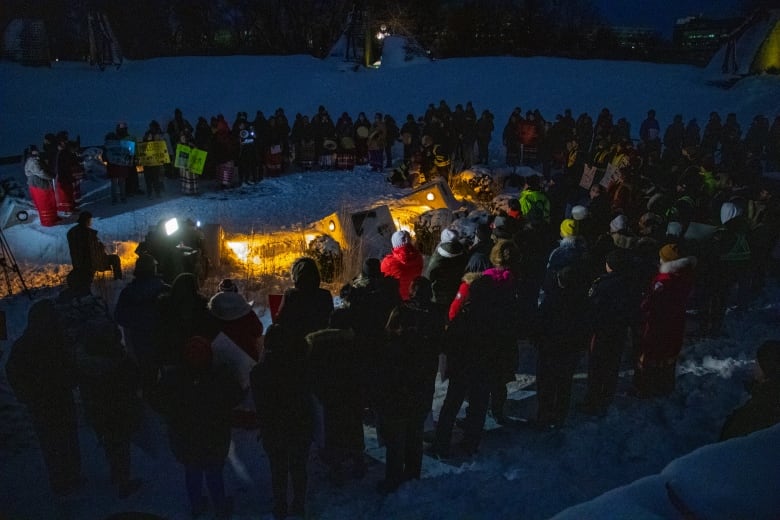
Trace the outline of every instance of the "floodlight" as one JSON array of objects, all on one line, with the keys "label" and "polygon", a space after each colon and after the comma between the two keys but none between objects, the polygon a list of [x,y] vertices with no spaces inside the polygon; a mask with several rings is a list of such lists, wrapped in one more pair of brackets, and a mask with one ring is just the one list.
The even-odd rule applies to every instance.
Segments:
[{"label": "floodlight", "polygon": [[167,237],[170,236],[176,232],[179,228],[178,222],[176,218],[172,218],[166,221],[164,225]]}]

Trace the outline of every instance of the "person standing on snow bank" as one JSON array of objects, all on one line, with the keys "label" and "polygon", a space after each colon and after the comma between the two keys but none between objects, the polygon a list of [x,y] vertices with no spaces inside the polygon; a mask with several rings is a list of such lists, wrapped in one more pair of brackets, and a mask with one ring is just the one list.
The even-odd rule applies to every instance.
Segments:
[{"label": "person standing on snow bank", "polygon": [[757,378],[748,386],[751,397],[746,403],[732,412],[725,421],[720,436],[721,441],[736,437],[747,435],[753,432],[770,427],[780,422],[780,340],[767,340],[759,348],[756,355],[757,367]]},{"label": "person standing on snow bank", "polygon": [[30,195],[39,214],[41,225],[47,227],[55,225],[60,219],[57,214],[57,209],[55,193],[52,183],[53,179],[49,172],[45,169],[39,153],[38,149],[35,145],[31,145],[28,150],[28,155],[24,165],[25,174],[27,178]]}]

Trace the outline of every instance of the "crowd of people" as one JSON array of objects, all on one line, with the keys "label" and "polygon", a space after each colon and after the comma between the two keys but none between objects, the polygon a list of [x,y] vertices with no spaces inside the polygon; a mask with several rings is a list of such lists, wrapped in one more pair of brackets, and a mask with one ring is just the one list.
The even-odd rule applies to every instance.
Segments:
[{"label": "crowd of people", "polygon": [[[687,334],[715,337],[725,334],[724,317],[730,305],[737,314],[759,296],[774,266],[772,252],[780,236],[780,203],[761,173],[777,164],[779,119],[770,127],[766,118],[757,117],[744,139],[732,114],[721,127],[714,112],[700,138],[694,120],[685,127],[678,116],[663,135],[651,109],[635,146],[625,119],[613,125],[607,109],[594,124],[573,119],[569,110],[550,125],[539,114],[514,111],[503,132],[508,162],[537,164],[542,174],[523,177],[521,194],[467,233],[455,223],[441,230],[438,243],[427,260],[406,230],[394,232],[387,257],[365,259],[360,272],[340,290],[341,307],[321,284],[319,268],[313,258],[300,257],[291,266],[292,287],[285,292],[273,325],[265,332],[255,313],[228,279],[210,299],[200,293],[197,275],[186,271],[165,282],[157,276],[157,260],[141,250],[132,280],[120,295],[114,315],[99,323],[116,321],[124,330],[123,345],[111,327],[80,320],[81,326],[104,332],[82,336],[61,318],[81,305],[96,304],[89,291],[66,289],[58,299],[36,303],[30,311],[28,329],[14,347],[7,371],[19,398],[29,406],[55,493],[67,494],[78,488],[80,475],[75,433],[73,389],[78,384],[94,429],[103,440],[118,494],[128,497],[140,483],[129,476],[128,443],[136,416],[98,412],[115,400],[132,412],[145,403],[165,418],[172,451],[183,466],[190,508],[196,517],[208,508],[204,480],[216,514],[227,519],[232,507],[221,478],[238,406],[243,412],[249,395],[255,413],[240,414],[242,426],[258,429],[271,474],[274,517],[305,514],[309,454],[315,435],[321,458],[336,483],[365,476],[363,422],[372,421],[387,449],[385,477],[377,486],[381,493],[393,492],[407,480],[419,478],[425,443],[424,424],[431,411],[437,371],[449,385],[427,453],[440,458],[478,453],[487,414],[503,425],[513,420],[506,415],[507,384],[515,379],[519,340],[527,340],[539,350],[536,377],[538,412],[527,421],[541,431],[562,428],[572,412],[605,416],[619,391],[621,363],[628,361],[634,375],[626,392],[638,399],[664,398],[675,391],[676,367]],[[343,115],[334,126],[323,107],[314,118],[324,131],[309,151],[301,133],[281,131],[283,111],[249,124],[240,117],[235,127],[258,142],[312,161],[351,135],[357,151],[363,117],[339,134],[329,130],[350,126]],[[408,162],[427,144],[436,147],[434,163],[461,158],[466,164],[476,142],[483,161],[485,133],[450,132],[459,113],[480,128],[470,104],[446,117],[446,102],[424,116],[425,128],[405,146],[411,126],[398,129]],[[749,409],[730,417],[724,438],[777,423],[777,341],[761,347],[759,360],[765,376]],[[377,114],[366,136],[366,161],[381,170],[392,157],[384,147],[370,144],[373,126],[387,125],[387,117]],[[587,389],[581,402],[573,403],[573,374],[583,360],[587,365]],[[225,352],[244,352],[245,373],[224,362]],[[687,310],[697,309],[698,330],[689,333]],[[597,167],[590,182],[582,184],[586,165]],[[464,421],[455,419],[465,399],[469,404]],[[462,440],[453,446],[454,428],[462,429]],[[264,168],[286,162],[265,157]],[[48,318],[62,328],[39,326]],[[208,128],[209,140],[221,133]],[[230,135],[226,121],[215,120]],[[258,179],[250,168],[246,181]]]}]

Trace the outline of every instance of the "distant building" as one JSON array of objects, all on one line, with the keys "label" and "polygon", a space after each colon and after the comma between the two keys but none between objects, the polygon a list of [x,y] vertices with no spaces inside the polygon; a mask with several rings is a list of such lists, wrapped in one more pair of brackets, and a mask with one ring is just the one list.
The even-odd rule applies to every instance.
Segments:
[{"label": "distant building", "polygon": [[712,19],[696,16],[691,16],[684,18],[678,19],[675,25],[673,33],[673,44],[682,57],[691,63],[706,64],[712,57],[722,44],[722,40],[744,21],[742,18]]},{"label": "distant building", "polygon": [[650,44],[661,39],[659,34],[655,29],[644,27],[614,26],[610,28],[616,39],[618,46],[625,49],[637,50],[642,51],[647,50]]}]

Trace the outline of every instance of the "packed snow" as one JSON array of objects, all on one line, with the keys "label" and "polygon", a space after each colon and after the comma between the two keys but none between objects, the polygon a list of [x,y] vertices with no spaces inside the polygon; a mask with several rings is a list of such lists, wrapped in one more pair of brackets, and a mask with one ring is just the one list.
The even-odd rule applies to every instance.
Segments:
[{"label": "packed snow", "polygon": [[[572,414],[566,428],[547,432],[489,424],[478,455],[455,466],[425,457],[422,480],[407,483],[388,497],[376,494],[375,483],[383,477],[382,452],[372,428],[366,428],[367,452],[376,459],[365,478],[335,488],[314,456],[311,464],[307,507],[311,518],[679,518],[666,486],[700,519],[777,518],[780,513],[779,427],[715,445],[724,417],[747,397],[742,383],[753,375],[755,350],[762,341],[776,336],[780,312],[780,291],[775,280],[747,312],[727,315],[725,339],[688,339],[680,361],[677,389],[670,398],[639,401],[622,393],[603,419]],[[169,58],[131,62],[101,73],[83,63],[54,63],[50,70],[0,62],[0,77],[6,87],[0,100],[0,156],[16,155],[48,133],[66,130],[85,145],[99,145],[118,120],[128,121],[132,135],[141,135],[153,118],[165,125],[177,106],[193,124],[199,115],[225,114],[229,121],[238,110],[271,112],[282,106],[290,119],[297,112],[313,114],[321,103],[333,114],[388,112],[401,122],[407,112],[420,116],[428,104],[446,99],[451,106],[471,100],[478,112],[487,107],[497,116],[489,167],[500,167],[504,161],[499,132],[513,108],[538,109],[550,120],[567,108],[595,116],[605,105],[618,117],[627,117],[635,134],[648,108],[655,108],[663,128],[677,112],[703,122],[711,111],[736,112],[743,127],[757,114],[776,116],[780,76],[748,77],[727,90],[707,85],[699,69],[687,66],[545,58],[481,58],[405,63],[403,67],[345,71],[334,62],[303,56],[276,57]],[[220,224],[228,234],[260,234],[303,229],[333,212],[362,210],[396,201],[407,193],[385,182],[385,175],[358,166],[353,172],[293,172],[241,189],[207,192],[197,198],[178,196],[178,185],[170,180],[163,199],[131,198],[127,205],[110,205],[106,180],[96,173],[88,180],[85,208],[93,212],[101,240],[118,250],[142,239],[151,224],[172,216]],[[147,512],[173,519],[189,517],[181,469],[168,451],[159,422],[150,416],[133,452],[133,472],[145,481],[140,492],[121,502],[110,490],[105,459],[92,431],[84,424],[79,430],[87,482],[84,490],[66,499],[55,499],[47,487],[44,466],[24,408],[15,401],[1,372],[0,382],[0,517],[15,519],[98,519],[123,511]],[[65,234],[74,218],[52,228],[41,227],[33,210],[29,221],[4,228],[5,239],[35,299],[55,295],[70,267]],[[271,489],[267,460],[253,431],[235,430],[225,481],[235,501],[235,518],[257,518],[271,512]],[[30,300],[21,290],[17,273],[6,271],[10,294],[0,301],[8,329],[1,366],[14,339],[23,331]],[[518,377],[509,405],[517,416],[529,416],[533,401],[521,387],[534,375],[534,348],[523,342]],[[98,280],[96,287],[112,302],[123,285],[121,281]],[[2,178],[25,182],[20,163],[0,167]],[[584,376],[579,369],[575,384],[575,400],[584,392]],[[254,306],[268,324],[265,301]],[[446,386],[438,384],[436,402],[440,405]]]}]

